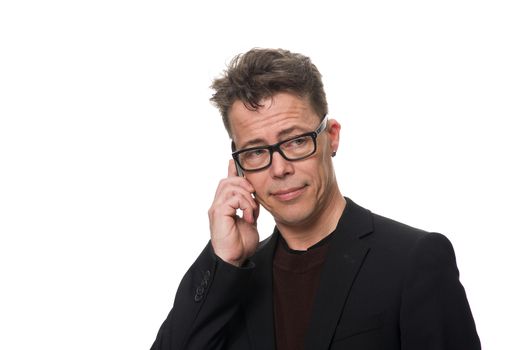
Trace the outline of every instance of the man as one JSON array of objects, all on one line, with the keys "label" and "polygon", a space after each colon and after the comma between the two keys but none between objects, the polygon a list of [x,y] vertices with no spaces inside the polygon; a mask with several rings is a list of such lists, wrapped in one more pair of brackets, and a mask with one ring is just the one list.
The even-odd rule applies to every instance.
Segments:
[{"label": "man", "polygon": [[[480,344],[464,290],[459,281],[453,248],[442,234],[425,232],[372,213],[341,195],[331,161],[339,147],[340,123],[327,117],[327,105],[320,73],[307,57],[284,50],[254,49],[233,59],[225,74],[212,84],[216,92],[211,100],[219,107],[226,128],[232,140],[233,158],[228,165],[228,177],[220,181],[209,212],[211,240],[184,277],[178,289],[173,308],[160,329],[152,349],[368,349],[480,349]],[[272,236],[260,243],[256,225],[260,204],[274,216],[276,228]]]}]

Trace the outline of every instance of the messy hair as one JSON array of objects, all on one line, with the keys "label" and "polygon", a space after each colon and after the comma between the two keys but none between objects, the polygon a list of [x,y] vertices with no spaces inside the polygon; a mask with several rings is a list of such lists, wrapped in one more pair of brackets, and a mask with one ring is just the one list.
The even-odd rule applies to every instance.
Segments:
[{"label": "messy hair", "polygon": [[288,92],[296,95],[301,98],[307,98],[315,112],[322,118],[329,112],[320,72],[307,56],[281,49],[267,49],[255,48],[245,53],[235,56],[221,76],[213,81],[211,88],[216,91],[210,99],[219,110],[222,115],[224,126],[231,137],[231,131],[228,114],[234,102],[238,100],[242,102],[248,110],[256,110],[262,106],[261,101],[280,92]]}]

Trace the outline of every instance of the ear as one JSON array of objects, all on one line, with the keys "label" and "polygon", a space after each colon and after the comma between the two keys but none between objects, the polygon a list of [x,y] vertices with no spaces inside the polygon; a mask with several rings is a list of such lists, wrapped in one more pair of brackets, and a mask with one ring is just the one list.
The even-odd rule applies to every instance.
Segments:
[{"label": "ear", "polygon": [[341,126],[335,119],[329,119],[328,122],[327,128],[327,132],[329,136],[329,142],[330,150],[333,155],[337,152],[339,145],[339,138],[340,134]]}]

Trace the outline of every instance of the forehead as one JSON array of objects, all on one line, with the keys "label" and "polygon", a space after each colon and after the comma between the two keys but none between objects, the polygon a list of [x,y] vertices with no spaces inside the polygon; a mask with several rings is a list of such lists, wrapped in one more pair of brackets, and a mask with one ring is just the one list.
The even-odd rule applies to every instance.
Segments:
[{"label": "forehead", "polygon": [[245,144],[254,140],[258,140],[267,143],[273,143],[279,141],[278,136],[284,131],[288,130],[292,133],[312,131],[318,124],[320,119],[313,110],[310,103],[307,98],[302,98],[289,93],[278,93],[269,98],[265,99],[260,102],[262,106],[256,110],[250,110],[239,100],[234,103],[230,110],[229,117],[232,134],[232,138],[236,145],[240,148]]}]

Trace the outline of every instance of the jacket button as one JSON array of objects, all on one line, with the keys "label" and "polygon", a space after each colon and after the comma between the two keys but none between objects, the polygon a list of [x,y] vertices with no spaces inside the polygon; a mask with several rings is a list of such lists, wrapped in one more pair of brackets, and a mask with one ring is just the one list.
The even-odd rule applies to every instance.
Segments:
[{"label": "jacket button", "polygon": [[204,293],[204,288],[202,286],[198,286],[200,287],[197,287],[196,291],[196,295],[202,296]]},{"label": "jacket button", "polygon": [[203,297],[202,295],[197,295],[197,293],[194,297],[194,301],[197,302],[201,301]]},{"label": "jacket button", "polygon": [[207,270],[204,275],[204,280],[206,280],[208,282],[210,278],[211,274],[210,270]]}]

